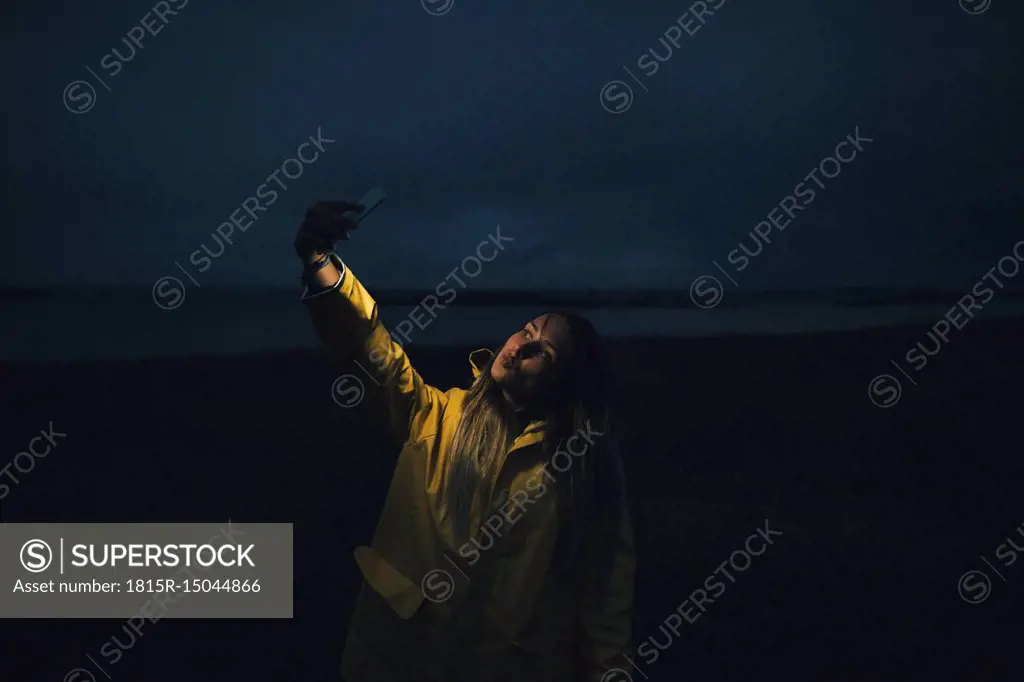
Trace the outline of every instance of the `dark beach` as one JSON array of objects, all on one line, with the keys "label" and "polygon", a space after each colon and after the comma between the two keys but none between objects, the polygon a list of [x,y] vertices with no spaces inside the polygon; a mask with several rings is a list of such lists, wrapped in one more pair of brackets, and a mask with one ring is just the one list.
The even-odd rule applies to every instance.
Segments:
[{"label": "dark beach", "polygon": [[[626,463],[638,549],[635,640],[667,641],[658,626],[751,534],[767,526],[780,534],[694,623],[685,622],[655,663],[637,655],[633,680],[748,680],[754,673],[812,680],[1010,680],[1020,642],[1020,606],[1024,601],[1024,570],[997,563],[1002,580],[984,564],[1024,520],[1018,387],[1024,374],[1020,351],[1024,320],[974,321],[909,381],[888,364],[925,336],[921,326],[779,336],[733,336],[715,339],[627,339],[614,341],[609,354],[620,384]],[[69,436],[3,500],[3,522],[193,521],[294,522],[294,620],[164,620],[143,626],[142,635],[108,672],[114,680],[334,680],[359,577],[350,551],[369,540],[381,507],[396,453],[386,447],[370,414],[334,404],[329,387],[339,373],[320,352],[299,351],[240,356],[4,366],[5,412],[4,453],[23,450],[25,439],[49,423]],[[113,635],[126,642],[122,620],[8,621],[5,658],[19,660],[33,680],[61,680],[75,667],[95,670],[89,661]],[[426,380],[442,388],[469,383],[468,347],[413,348],[409,355]],[[895,405],[882,409],[869,400],[868,382],[889,371],[901,380],[903,391]],[[976,568],[991,576],[991,594],[973,604],[957,590],[961,575]]]}]

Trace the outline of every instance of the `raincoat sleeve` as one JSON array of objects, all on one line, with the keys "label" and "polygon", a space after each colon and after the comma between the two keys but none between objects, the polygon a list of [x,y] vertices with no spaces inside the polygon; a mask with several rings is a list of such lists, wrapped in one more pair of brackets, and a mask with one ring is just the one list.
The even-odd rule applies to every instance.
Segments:
[{"label": "raincoat sleeve", "polygon": [[603,677],[611,671],[620,669],[630,673],[633,666],[625,659],[632,651],[632,611],[635,565],[635,550],[628,511],[623,504],[616,523],[607,523],[590,536],[584,565],[588,567],[582,588],[578,627],[577,652],[580,673],[578,682],[600,682],[620,678],[614,675]]},{"label": "raincoat sleeve", "polygon": [[417,421],[434,405],[443,407],[446,397],[442,391],[425,383],[410,362],[403,348],[395,341],[379,319],[377,303],[336,254],[331,254],[334,263],[341,273],[338,283],[326,290],[314,294],[304,293],[302,300],[311,315],[315,330],[335,364],[354,362],[354,379],[348,381],[345,399],[359,401],[364,390],[367,398],[383,410],[390,424],[393,435],[400,444],[419,431]]}]

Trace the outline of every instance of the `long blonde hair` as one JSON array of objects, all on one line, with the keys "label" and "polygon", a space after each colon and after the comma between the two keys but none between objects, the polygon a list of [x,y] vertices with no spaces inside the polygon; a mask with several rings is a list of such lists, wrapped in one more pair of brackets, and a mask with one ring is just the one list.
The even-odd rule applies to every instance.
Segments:
[{"label": "long blonde hair", "polygon": [[[572,340],[573,352],[558,381],[530,412],[541,412],[546,421],[546,436],[543,446],[545,458],[550,460],[561,443],[576,433],[601,433],[583,457],[557,480],[556,486],[567,520],[559,539],[559,555],[565,568],[571,565],[592,522],[614,520],[625,504],[625,483],[617,436],[613,430],[611,377],[605,364],[599,335],[587,319],[571,311],[554,311],[566,320]],[[462,415],[454,437],[446,480],[445,500],[457,546],[469,540],[471,519],[475,510],[486,512],[504,455],[525,425],[491,376],[490,370],[497,354],[492,355],[468,391]]]},{"label": "long blonde hair", "polygon": [[492,355],[466,394],[461,420],[455,432],[446,480],[446,501],[457,545],[466,542],[470,535],[470,520],[475,509],[488,509],[491,502],[490,493],[499,473],[498,469],[504,455],[516,437],[519,424],[513,406],[508,403],[491,375]]}]

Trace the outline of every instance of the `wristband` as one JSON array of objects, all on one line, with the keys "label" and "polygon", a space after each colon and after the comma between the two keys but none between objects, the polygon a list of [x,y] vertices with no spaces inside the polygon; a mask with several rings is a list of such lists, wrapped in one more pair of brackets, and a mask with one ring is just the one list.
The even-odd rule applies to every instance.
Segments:
[{"label": "wristband", "polygon": [[306,267],[306,269],[309,274],[313,274],[324,268],[327,264],[331,262],[331,253],[325,253],[321,259]]},{"label": "wristband", "polygon": [[325,253],[322,258],[309,265],[306,265],[302,277],[300,278],[303,283],[308,284],[313,282],[312,275],[313,275],[321,270],[331,262],[333,253]]}]

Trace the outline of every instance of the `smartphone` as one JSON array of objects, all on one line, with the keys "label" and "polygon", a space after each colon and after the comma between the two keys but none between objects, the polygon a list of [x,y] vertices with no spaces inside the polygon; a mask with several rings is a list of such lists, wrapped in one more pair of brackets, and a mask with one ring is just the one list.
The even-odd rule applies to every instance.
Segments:
[{"label": "smartphone", "polygon": [[359,224],[363,220],[373,211],[385,201],[386,197],[386,193],[382,185],[378,185],[369,190],[363,197],[359,199],[358,203],[364,207],[362,211],[349,215],[344,216]]}]

